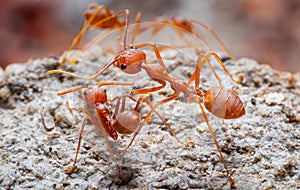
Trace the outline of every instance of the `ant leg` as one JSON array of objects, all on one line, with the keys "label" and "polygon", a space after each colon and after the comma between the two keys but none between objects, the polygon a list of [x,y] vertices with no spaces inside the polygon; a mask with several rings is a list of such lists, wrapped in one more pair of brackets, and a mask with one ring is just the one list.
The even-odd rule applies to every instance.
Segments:
[{"label": "ant leg", "polygon": [[[123,46],[124,44],[124,49],[126,49],[127,35],[128,28],[129,22],[130,13],[128,9],[126,9],[124,10],[119,12],[115,14],[103,19],[98,22],[95,23],[96,26],[105,22],[109,20],[117,17],[123,14],[125,14],[125,24],[124,39]],[[119,43],[120,44],[121,44],[119,36],[117,39]],[[97,40],[98,42],[100,41],[98,40]]]},{"label": "ant leg", "polygon": [[209,26],[203,23],[196,20],[190,20],[193,22],[198,24],[204,28],[215,38],[225,51],[231,59],[235,59],[235,58],[232,54],[228,48],[219,37],[213,29]]},{"label": "ant leg", "polygon": [[[94,20],[101,9],[104,9],[109,15],[110,11],[107,7],[103,6],[98,6],[96,10],[89,19],[90,20],[86,21],[78,35],[75,37],[68,49],[69,52],[78,42],[79,40],[80,42],[84,33],[88,28],[90,29],[94,28],[103,23],[119,16],[122,14],[126,14],[125,26],[124,41],[124,47],[126,47],[126,36],[128,24],[129,16],[129,11],[128,9],[107,17],[93,24],[91,24]],[[64,62],[66,58],[66,54],[65,54],[62,59],[61,63],[63,63]]]},{"label": "ant leg", "polygon": [[119,12],[115,14],[110,16],[103,19],[98,22],[95,23],[95,27],[96,26],[105,22],[112,19],[117,17],[123,14],[125,14],[126,17],[125,22],[124,40],[124,49],[126,49],[126,40],[127,32],[128,28],[129,20],[130,13],[128,9],[126,9],[124,10]]},{"label": "ant leg", "polygon": [[238,79],[234,79],[232,75],[230,73],[226,68],[224,64],[220,58],[215,52],[211,51],[209,54],[204,57],[204,59],[205,59],[207,63],[209,63],[208,59],[212,56],[216,59],[221,66],[225,73],[229,76],[231,80],[237,83],[240,83],[243,77],[241,74]]},{"label": "ant leg", "polygon": [[164,27],[165,29],[166,23],[159,23],[153,22],[155,23],[151,23],[150,27],[153,27],[152,35],[153,37],[157,35]]},{"label": "ant leg", "polygon": [[86,108],[80,108],[76,110],[81,110],[85,112],[87,114],[88,118],[92,123],[100,132],[104,137],[110,153],[111,153],[113,160],[115,163],[117,168],[118,174],[117,184],[121,182],[121,169],[116,158],[112,148],[111,144],[108,139],[108,135],[103,127],[92,115]]},{"label": "ant leg", "polygon": [[74,87],[73,87],[58,93],[57,96],[62,96],[69,93],[79,90],[83,88],[92,88],[88,86],[76,86]]},{"label": "ant leg", "polygon": [[133,97],[129,95],[123,95],[130,99],[136,102],[137,102],[134,110],[137,111],[138,109],[138,108],[142,102],[144,102],[148,105],[150,109],[154,111],[154,112],[159,118],[167,128],[170,132],[175,138],[178,142],[186,146],[188,146],[188,145],[193,143],[189,142],[185,144],[181,141],[179,139],[172,128],[171,127],[165,120],[156,110],[152,105],[148,99],[144,96],[139,97],[139,99],[137,100]]},{"label": "ant leg", "polygon": [[191,101],[198,103],[202,112],[204,118],[208,128],[213,140],[216,147],[218,151],[222,162],[227,174],[228,178],[230,182],[231,187],[233,187],[235,183],[229,171],[225,162],[225,160],[222,153],[220,146],[217,140],[213,130],[210,125],[209,122],[208,118],[204,110],[204,108],[202,104],[200,99],[199,98],[195,98],[195,99]]},{"label": "ant leg", "polygon": [[[199,47],[192,45],[190,41],[185,38],[183,34],[184,29],[181,28],[171,23],[167,17],[160,17],[160,19],[159,20],[155,22],[150,24],[150,26],[146,29],[151,28],[153,28],[152,35],[153,36],[157,35],[161,30],[165,28],[165,26],[169,26],[173,28],[176,32],[179,37],[189,46],[196,50],[198,52],[202,52],[199,48]],[[193,35],[198,39],[200,39],[201,44],[206,48],[209,49],[207,45],[201,40],[202,38],[201,36],[196,33],[190,33]],[[185,31],[188,32],[190,31]]]},{"label": "ant leg", "polygon": [[[67,52],[70,51],[76,44],[81,43],[82,38],[85,32],[96,17],[100,10],[102,9],[106,10],[107,13],[109,11],[107,7],[103,6],[98,6],[96,10],[89,19],[90,20],[85,21],[80,31],[77,35],[73,40],[67,51]],[[64,54],[60,63],[62,64],[64,63],[67,56],[67,53],[64,53]]]},{"label": "ant leg", "polygon": [[97,83],[98,87],[110,85],[114,85],[129,86],[134,86],[135,84],[136,83],[125,82],[111,81],[100,81],[98,82]]},{"label": "ant leg", "polygon": [[[187,46],[192,48],[195,49],[196,52],[202,52],[202,50],[200,50],[200,48],[192,44],[184,35],[183,31],[187,32],[189,31],[184,30],[181,28],[175,27],[176,32],[179,37],[183,40],[183,42],[187,44]],[[196,34],[192,33],[193,34],[200,40],[201,40],[201,43],[206,45],[204,46],[207,47],[206,44],[200,39],[204,39],[202,38]]]},{"label": "ant leg", "polygon": [[140,27],[142,26],[140,26],[142,14],[141,12],[138,12],[136,16],[136,18],[134,30],[132,35],[131,44],[134,44],[136,36],[142,32],[143,32],[141,28]]},{"label": "ant leg", "polygon": [[118,60],[115,60],[105,66],[104,68],[97,73],[92,76],[93,77],[86,78],[82,76],[74,74],[74,73],[67,72],[62,70],[51,70],[46,72],[46,75],[49,75],[55,73],[65,74],[76,78],[80,78],[86,80],[94,80],[104,72],[112,65]]},{"label": "ant leg", "polygon": [[223,86],[220,78],[213,67],[210,63],[208,59],[202,54],[200,54],[197,60],[196,68],[194,72],[190,78],[188,82],[189,85],[192,81],[195,81],[195,88],[198,89],[200,82],[200,73],[204,65],[207,64],[217,80],[218,80],[220,86]]},{"label": "ant leg", "polygon": [[[92,24],[94,20],[100,11],[100,10],[104,10],[105,11],[107,15],[111,15],[111,11],[105,6],[103,5],[91,4],[92,7],[93,5],[97,6],[96,10],[91,16],[89,19],[90,20],[85,20],[85,22],[80,32],[79,33],[72,42],[71,47],[70,45],[71,49],[77,43],[82,43],[82,38],[86,30],[89,29],[89,30],[95,28],[99,22],[97,22],[94,24]],[[107,18],[111,19],[109,16]]]},{"label": "ant leg", "polygon": [[[133,86],[134,84],[135,83],[124,82],[110,81],[112,82],[108,81],[104,81],[106,82],[97,82],[98,87],[99,87],[107,85],[118,85],[129,86]],[[69,93],[79,90],[83,88],[92,88],[89,86],[76,86],[74,87],[73,87],[58,93],[57,95],[60,96],[62,96]]]},{"label": "ant leg", "polygon": [[[186,146],[190,145],[188,144],[194,144],[190,142],[189,142],[185,144],[181,141],[179,139],[172,128],[171,127],[165,120],[156,110],[146,98],[145,96],[141,96],[138,100],[138,104],[139,102],[143,102],[143,101],[149,106],[152,111],[153,109],[155,113],[160,119],[170,132],[175,138],[178,142]],[[139,109],[138,108],[138,105],[137,103],[135,110]]]},{"label": "ant leg", "polygon": [[88,43],[87,44],[87,45],[83,47],[83,51],[87,51],[89,50],[97,44],[108,36],[114,31],[111,30],[105,30],[92,40]]},{"label": "ant leg", "polygon": [[[158,49],[160,52],[165,50],[166,49],[182,49],[186,48],[187,50],[187,48],[192,49],[198,51],[197,53],[199,53],[204,52],[198,48],[198,47],[191,44],[189,45],[179,45],[175,46],[174,44],[174,46],[164,45],[160,45],[158,48]],[[192,60],[191,58],[190,60]]]},{"label": "ant leg", "polygon": [[211,70],[221,86],[222,86],[221,80],[220,78],[213,67],[210,63],[209,58],[212,56],[216,59],[221,66],[225,73],[229,76],[231,80],[237,83],[240,83],[243,77],[241,74],[237,80],[233,78],[233,77],[230,73],[226,68],[224,64],[216,53],[212,51],[207,55],[204,56],[203,54],[199,56],[197,62],[195,71],[190,78],[188,82],[189,85],[194,79],[195,81],[195,88],[197,88],[199,87],[200,79],[200,74],[201,70],[205,64],[207,64]]},{"label": "ant leg", "polygon": [[[156,108],[161,105],[173,100],[177,98],[179,94],[176,92],[174,92],[173,96],[167,98],[162,100],[155,104],[157,105],[153,106],[149,113],[147,114],[143,121],[136,130],[133,137],[132,138],[130,142],[125,149],[120,152],[122,154],[124,154],[129,148],[132,144],[136,137],[139,133],[141,129],[150,118],[153,112],[155,112]],[[183,143],[178,139],[178,143],[179,141],[181,144],[185,144]]]},{"label": "ant leg", "polygon": [[148,94],[159,90],[164,88],[166,86],[166,82],[162,80],[154,79],[156,81],[160,83],[161,85],[162,86],[157,86],[149,88],[140,89],[136,90],[132,90],[131,93],[131,94],[135,95],[133,94]]},{"label": "ant leg", "polygon": [[[110,99],[110,103],[113,103],[116,99],[117,101],[115,108],[114,113],[112,117],[112,119],[115,119],[119,112],[119,110],[121,98],[120,96],[116,96],[118,97],[114,97],[111,101]],[[121,111],[122,113],[122,109],[121,107]]]},{"label": "ant leg", "polygon": [[76,152],[73,164],[72,166],[67,168],[66,171],[67,174],[73,173],[74,172],[76,167],[76,163],[78,155],[80,148],[80,146],[82,138],[83,131],[86,123],[86,121],[88,117],[87,115],[86,115],[83,120],[82,125],[80,130],[79,135],[78,143]]},{"label": "ant leg", "polygon": [[164,68],[166,68],[166,67],[161,56],[159,51],[156,45],[152,43],[141,43],[143,44],[132,45],[137,48],[137,49],[143,47],[151,47],[154,51],[157,59],[160,65]]},{"label": "ant leg", "polygon": [[73,110],[69,103],[68,99],[66,102],[66,104],[67,108],[70,112],[73,116]]}]

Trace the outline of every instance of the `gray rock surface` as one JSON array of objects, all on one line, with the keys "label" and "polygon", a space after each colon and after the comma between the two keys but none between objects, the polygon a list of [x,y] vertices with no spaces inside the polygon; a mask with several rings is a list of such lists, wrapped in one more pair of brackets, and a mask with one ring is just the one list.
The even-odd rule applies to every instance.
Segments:
[{"label": "gray rock surface", "polygon": [[[194,141],[195,147],[187,148],[178,143],[155,115],[144,127],[132,146],[124,156],[119,158],[119,163],[122,167],[122,174],[125,180],[122,185],[115,184],[116,168],[103,137],[90,122],[86,127],[78,160],[78,170],[72,174],[66,174],[64,170],[72,164],[77,146],[79,130],[84,114],[75,111],[72,116],[64,102],[69,101],[72,107],[84,107],[81,90],[58,98],[56,94],[64,89],[81,84],[90,84],[84,80],[56,74],[49,76],[44,75],[46,71],[59,68],[55,58],[46,58],[29,61],[21,65],[10,65],[5,71],[1,71],[0,82],[0,189],[114,189],[230,189],[229,182],[215,146],[212,140],[198,106],[194,104],[188,104],[181,98],[168,104],[163,105],[157,109],[172,127],[179,138],[184,142]],[[235,78],[241,73],[244,77],[240,85],[232,82],[218,69],[223,84],[226,88],[235,90],[243,101],[247,112],[242,118],[231,120],[223,120],[208,114],[225,157],[226,162],[238,189],[300,189],[300,74],[292,74],[273,70],[265,65],[259,65],[253,60],[243,58],[236,61],[227,61],[226,66]],[[89,76],[102,68],[112,55],[103,54],[98,58],[91,54],[76,65],[66,65],[63,69],[80,75]],[[165,60],[171,75],[186,80],[195,66],[182,55],[171,53],[172,57]],[[122,74],[116,68],[112,68],[100,78],[104,81],[135,81],[138,88],[153,84],[144,73],[136,76]],[[218,84],[207,68],[204,68],[200,86],[206,90],[212,86]],[[106,86],[109,98],[129,93],[131,87]],[[154,103],[173,93],[169,87],[148,97]],[[131,136],[125,136],[113,143],[114,149],[124,149]],[[139,110],[143,117],[149,110],[145,105]],[[114,103],[108,105],[114,110]]]}]

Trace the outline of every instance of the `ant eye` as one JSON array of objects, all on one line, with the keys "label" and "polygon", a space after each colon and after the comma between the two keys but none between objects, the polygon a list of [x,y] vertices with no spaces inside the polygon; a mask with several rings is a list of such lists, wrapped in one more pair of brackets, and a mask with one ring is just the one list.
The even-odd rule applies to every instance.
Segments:
[{"label": "ant eye", "polygon": [[127,65],[125,64],[121,64],[120,68],[123,70],[126,69]]},{"label": "ant eye", "polygon": [[88,90],[86,90],[83,92],[83,93],[85,97],[88,93]]},{"label": "ant eye", "polygon": [[224,62],[229,61],[227,60],[231,60],[231,58],[227,56],[223,56],[222,58],[221,56],[221,61]]},{"label": "ant eye", "polygon": [[107,92],[105,88],[104,90],[105,94]]}]

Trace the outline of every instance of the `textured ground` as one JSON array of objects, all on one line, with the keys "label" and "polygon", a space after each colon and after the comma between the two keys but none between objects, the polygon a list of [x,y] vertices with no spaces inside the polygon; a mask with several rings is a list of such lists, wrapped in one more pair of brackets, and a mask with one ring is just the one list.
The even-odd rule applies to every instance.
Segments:
[{"label": "textured ground", "polygon": [[[0,115],[0,189],[102,189],[107,188],[118,189],[153,189],[157,188],[178,189],[229,189],[229,182],[213,142],[202,117],[199,108],[196,104],[186,104],[181,97],[172,103],[161,106],[158,110],[172,127],[179,138],[185,142],[192,141],[196,144],[194,148],[185,148],[175,140],[155,116],[147,123],[131,148],[119,161],[125,180],[123,185],[118,185],[114,182],[116,178],[116,168],[101,134],[90,123],[86,128],[78,161],[78,172],[68,175],[63,171],[72,163],[77,145],[79,127],[84,115],[78,113],[70,114],[64,103],[68,99],[73,107],[79,107],[84,104],[79,92],[57,98],[56,93],[72,86],[87,83],[81,80],[59,75],[45,76],[46,71],[58,68],[57,60],[52,57],[30,61],[22,65],[12,65],[0,73]],[[237,185],[237,189],[300,189],[300,75],[276,71],[243,57],[235,62],[231,61],[225,62],[228,68],[235,77],[243,73],[244,78],[241,84],[235,84],[220,73],[224,86],[229,89],[235,89],[244,102],[247,114],[239,119],[227,121],[208,115],[222,149],[227,164]],[[190,75],[194,67],[185,57],[171,51],[166,62],[170,75],[186,79]],[[92,54],[76,65],[68,65],[64,69],[72,72],[76,71],[83,75],[88,76],[100,69],[112,57],[103,55],[99,60]],[[120,74],[117,69],[111,69],[101,80],[135,81],[140,88],[150,82],[144,74],[135,77]],[[210,87],[217,84],[208,70],[204,69],[201,87],[206,90]],[[105,87],[110,98],[129,92],[131,88]],[[172,90],[167,88],[148,98],[154,102],[172,94]],[[114,148],[123,149],[130,137],[124,137],[113,144]],[[140,111],[144,117],[148,110],[145,106]]]}]

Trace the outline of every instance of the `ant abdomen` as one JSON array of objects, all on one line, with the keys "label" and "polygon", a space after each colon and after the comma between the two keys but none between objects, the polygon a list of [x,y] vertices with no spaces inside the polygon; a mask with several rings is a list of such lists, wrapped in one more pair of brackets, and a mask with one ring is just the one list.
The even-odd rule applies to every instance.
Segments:
[{"label": "ant abdomen", "polygon": [[125,110],[117,115],[116,118],[115,129],[118,133],[123,134],[130,134],[135,131],[140,124],[141,120],[140,114],[138,112],[131,110]]},{"label": "ant abdomen", "polygon": [[228,119],[233,119],[238,118],[244,115],[245,113],[245,109],[243,103],[239,97],[233,92],[235,91],[227,90],[224,88],[220,87],[216,87],[211,89],[204,94],[204,104],[208,111],[212,113],[214,115],[221,118]]}]

